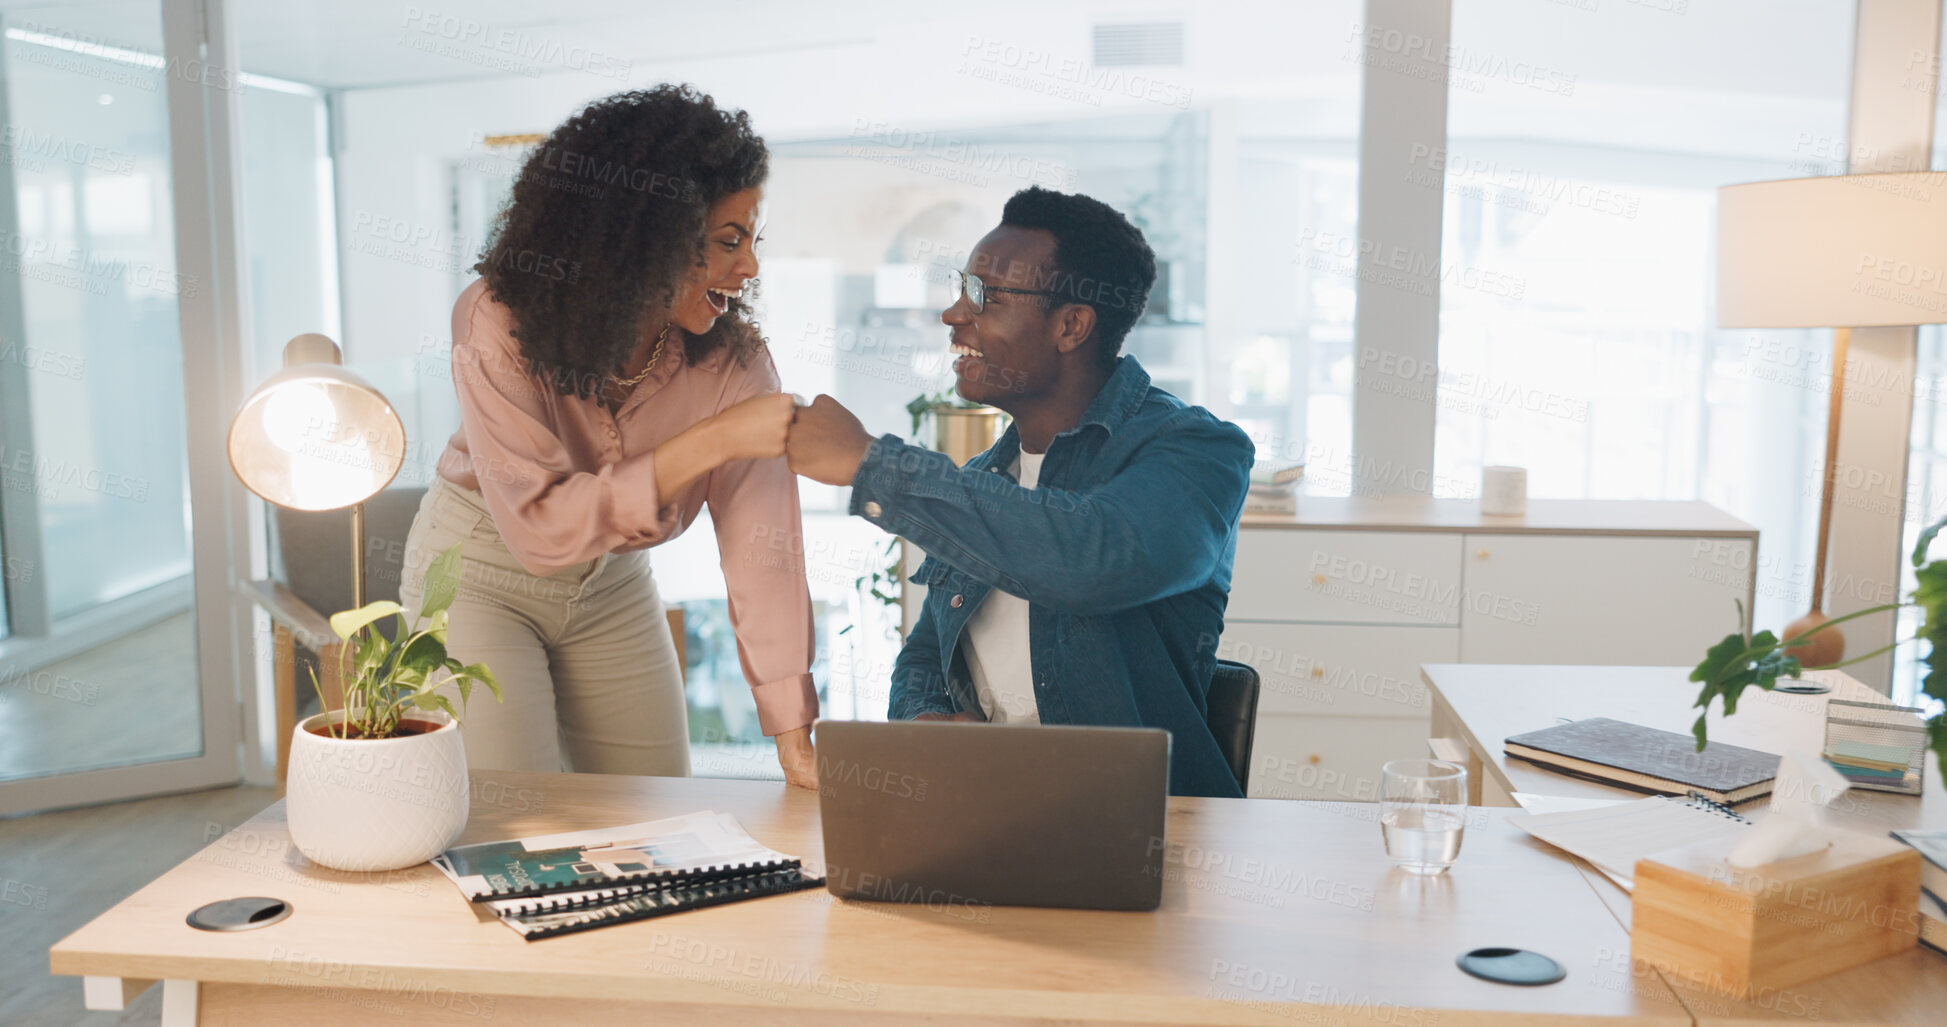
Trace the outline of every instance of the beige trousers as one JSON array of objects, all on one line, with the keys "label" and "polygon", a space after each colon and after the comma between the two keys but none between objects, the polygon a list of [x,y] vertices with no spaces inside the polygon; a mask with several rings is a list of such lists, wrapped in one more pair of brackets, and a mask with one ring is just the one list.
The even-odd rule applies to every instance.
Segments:
[{"label": "beige trousers", "polygon": [[686,701],[674,643],[644,551],[606,555],[547,576],[530,575],[507,549],[480,495],[435,476],[407,537],[400,593],[409,616],[417,613],[425,569],[438,554],[456,543],[463,544],[463,582],[450,611],[448,652],[463,663],[483,662],[494,672],[506,698],[497,704],[489,690],[477,687],[462,714],[462,732],[470,769],[689,776]]}]

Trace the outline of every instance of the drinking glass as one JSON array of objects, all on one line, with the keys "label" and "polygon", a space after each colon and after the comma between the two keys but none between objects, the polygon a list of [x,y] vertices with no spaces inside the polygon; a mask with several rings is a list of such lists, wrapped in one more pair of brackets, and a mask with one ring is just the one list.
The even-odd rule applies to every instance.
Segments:
[{"label": "drinking glass", "polygon": [[1455,763],[1425,759],[1393,760],[1383,766],[1381,827],[1386,851],[1395,866],[1413,874],[1436,875],[1445,872],[1457,859],[1461,846],[1466,815],[1467,775],[1465,768]]}]

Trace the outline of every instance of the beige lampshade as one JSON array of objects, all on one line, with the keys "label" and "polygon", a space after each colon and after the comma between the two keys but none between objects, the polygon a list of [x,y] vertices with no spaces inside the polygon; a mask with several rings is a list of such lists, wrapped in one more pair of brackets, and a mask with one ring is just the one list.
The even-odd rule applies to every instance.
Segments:
[{"label": "beige lampshade", "polygon": [[341,366],[338,346],[324,335],[308,334],[296,337],[285,347],[285,368],[265,381],[244,401],[231,425],[227,447],[234,473],[252,492],[279,506],[302,511],[328,511],[360,504],[385,488],[403,466],[406,433],[395,409],[374,387]]},{"label": "beige lampshade", "polygon": [[1718,189],[1718,326],[1728,328],[1815,328],[1901,326],[1947,322],[1947,175],[1927,172],[1815,177],[1729,186]]}]

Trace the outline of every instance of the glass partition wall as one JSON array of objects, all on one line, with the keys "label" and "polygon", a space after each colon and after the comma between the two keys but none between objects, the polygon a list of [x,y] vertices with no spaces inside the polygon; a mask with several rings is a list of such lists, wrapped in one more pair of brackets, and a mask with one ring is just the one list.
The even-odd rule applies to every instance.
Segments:
[{"label": "glass partition wall", "polygon": [[[179,296],[200,284],[177,273],[160,18],[157,4],[132,3],[7,12],[0,61],[5,120],[0,132],[0,334],[0,513],[3,517],[9,638],[0,644],[0,782],[198,756],[204,746],[193,600]],[[112,43],[96,35],[105,22],[120,29]]]}]

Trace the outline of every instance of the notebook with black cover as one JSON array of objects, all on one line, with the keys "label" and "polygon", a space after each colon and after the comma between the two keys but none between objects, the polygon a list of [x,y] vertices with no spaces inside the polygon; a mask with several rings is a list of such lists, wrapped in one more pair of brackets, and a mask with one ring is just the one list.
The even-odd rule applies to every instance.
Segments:
[{"label": "notebook with black cover", "polygon": [[1509,737],[1504,741],[1505,754],[1569,775],[1651,794],[1683,795],[1693,790],[1714,801],[1733,806],[1770,794],[1780,758],[1775,755],[1713,741],[1699,753],[1692,735],[1654,729],[1607,718],[1591,718]]}]

